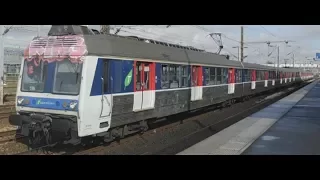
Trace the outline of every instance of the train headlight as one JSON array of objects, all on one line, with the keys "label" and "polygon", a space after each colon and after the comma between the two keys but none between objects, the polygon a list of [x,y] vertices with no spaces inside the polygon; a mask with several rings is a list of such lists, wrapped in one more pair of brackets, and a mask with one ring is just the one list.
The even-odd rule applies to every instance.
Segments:
[{"label": "train headlight", "polygon": [[69,105],[71,109],[75,109],[77,105],[77,102],[71,102],[70,105]]},{"label": "train headlight", "polygon": [[21,97],[17,99],[18,106],[19,104],[20,106],[23,102],[24,100],[25,99]]}]

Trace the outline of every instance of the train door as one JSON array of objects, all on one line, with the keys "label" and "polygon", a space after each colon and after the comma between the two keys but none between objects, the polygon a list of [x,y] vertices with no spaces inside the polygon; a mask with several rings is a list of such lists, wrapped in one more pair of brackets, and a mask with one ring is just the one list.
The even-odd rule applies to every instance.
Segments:
[{"label": "train door", "polygon": [[288,73],[286,71],[284,74],[285,82],[283,83],[287,83],[288,75]]},{"label": "train door", "polygon": [[228,76],[229,77],[228,80],[228,94],[234,94],[235,90],[235,70],[234,68],[230,68],[228,72],[229,73]]},{"label": "train door", "polygon": [[252,70],[251,73],[251,89],[255,89],[256,87],[256,70]]},{"label": "train door", "polygon": [[112,80],[112,76],[110,76],[110,61],[108,60],[104,60],[103,63],[103,75],[101,79],[102,81],[102,85],[101,102],[101,111],[99,119],[101,120],[106,119],[111,116],[112,108],[112,102],[113,96],[112,98],[112,93],[109,92],[113,82],[110,80]]},{"label": "train door", "polygon": [[273,71],[271,71],[272,75],[272,86],[275,86],[276,73]]},{"label": "train door", "polygon": [[268,71],[264,71],[266,72],[263,74],[265,74],[264,85],[266,87],[268,87],[268,80],[269,76]]},{"label": "train door", "polygon": [[134,95],[133,111],[140,111],[144,110],[153,109],[155,104],[155,63],[147,62],[142,62],[136,61],[134,67],[135,65],[134,72],[135,76],[134,77],[135,82],[134,87],[135,90]]},{"label": "train door", "polygon": [[201,100],[202,98],[202,93],[203,95],[202,88],[202,82],[203,76],[202,71],[202,67],[198,66],[192,66],[191,81],[191,101]]}]

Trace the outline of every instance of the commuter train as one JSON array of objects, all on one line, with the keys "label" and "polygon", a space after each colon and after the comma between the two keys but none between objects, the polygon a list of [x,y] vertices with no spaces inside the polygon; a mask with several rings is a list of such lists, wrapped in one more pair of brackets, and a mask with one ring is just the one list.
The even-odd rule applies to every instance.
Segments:
[{"label": "commuter train", "polygon": [[10,116],[9,120],[11,124],[19,127],[17,133],[30,137],[32,144],[36,144],[43,140],[49,144],[57,137],[65,139],[65,143],[77,144],[89,137],[99,137],[108,142],[135,132],[148,130],[148,122],[151,121],[221,103],[230,102],[238,98],[248,97],[281,86],[287,86],[312,78],[312,74],[303,72],[297,69],[282,68],[278,70],[272,67],[229,60],[225,56],[207,52],[199,49],[135,37],[127,37],[95,33],[86,26],[74,25],[53,25],[46,37],[35,37],[25,50],[18,83],[16,102],[16,108],[17,114]]}]

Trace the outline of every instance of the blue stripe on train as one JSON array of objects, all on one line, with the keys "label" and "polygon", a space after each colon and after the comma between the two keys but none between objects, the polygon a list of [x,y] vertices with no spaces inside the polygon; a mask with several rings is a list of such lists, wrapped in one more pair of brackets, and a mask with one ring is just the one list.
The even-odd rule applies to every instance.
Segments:
[{"label": "blue stripe on train", "polygon": [[22,98],[24,99],[22,104],[17,106],[19,106],[35,108],[47,109],[58,110],[77,111],[78,109],[78,105],[76,105],[74,109],[70,109],[72,108],[69,106],[71,102],[75,102],[78,103],[78,101],[76,100],[65,99],[49,98],[44,98],[25,96],[19,96],[16,98]]},{"label": "blue stripe on train", "polygon": [[105,80],[108,86],[104,91],[104,94],[112,94],[129,92],[133,92],[133,80],[134,82],[133,73],[133,61],[127,60],[123,60],[107,59],[99,58],[96,67],[90,95],[91,96],[101,95],[102,93],[102,82],[101,77],[103,77],[104,67],[104,61],[107,60],[109,61],[109,65],[108,69],[109,73],[109,77]]}]

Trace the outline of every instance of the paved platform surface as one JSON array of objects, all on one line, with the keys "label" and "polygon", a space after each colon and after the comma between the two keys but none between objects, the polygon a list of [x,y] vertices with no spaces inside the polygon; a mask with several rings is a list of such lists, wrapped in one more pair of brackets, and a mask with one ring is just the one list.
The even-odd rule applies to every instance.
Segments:
[{"label": "paved platform surface", "polygon": [[316,155],[320,154],[320,83],[317,83],[313,88],[280,119],[260,137],[248,148],[242,153],[245,155],[262,155],[266,154],[270,155]]},{"label": "paved platform surface", "polygon": [[320,85],[317,80],[310,84],[258,112],[253,114],[212,136],[181,152],[177,155],[224,155],[257,154],[315,154],[315,152],[320,152],[320,140],[318,144],[316,142],[320,134]]}]

